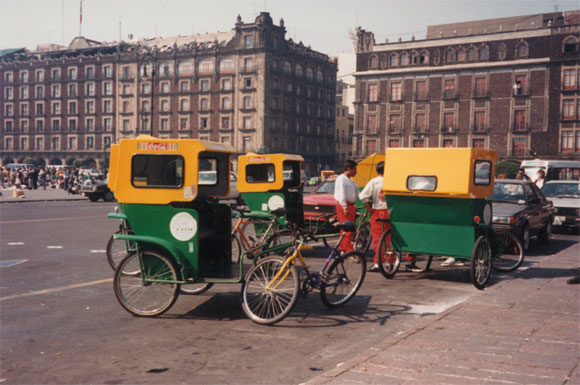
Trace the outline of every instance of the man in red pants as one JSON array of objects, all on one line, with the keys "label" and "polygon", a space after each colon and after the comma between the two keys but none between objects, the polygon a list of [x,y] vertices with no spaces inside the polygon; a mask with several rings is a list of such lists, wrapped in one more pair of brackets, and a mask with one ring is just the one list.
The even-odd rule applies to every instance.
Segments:
[{"label": "man in red pants", "polygon": [[[382,191],[384,168],[384,162],[379,162],[376,166],[376,170],[379,175],[368,182],[364,189],[360,192],[360,198],[366,206],[367,212],[371,214],[370,219],[372,242],[373,240],[373,249],[375,252],[373,259],[374,263],[369,271],[375,272],[379,271],[378,260],[377,256],[379,252],[378,247],[383,231],[390,228],[390,224],[382,222],[378,222],[377,219],[388,219],[389,215],[386,202]],[[386,239],[389,244],[391,239]]]},{"label": "man in red pants", "polygon": [[[345,163],[345,171],[335,179],[335,187],[334,198],[336,202],[336,209],[338,221],[341,224],[347,221],[355,222],[356,218],[356,209],[354,203],[358,196],[359,191],[356,183],[351,178],[357,174],[357,163],[351,160],[347,160]],[[347,232],[340,244],[340,250],[344,252],[349,252],[354,250],[351,242],[352,234],[353,233]]]}]

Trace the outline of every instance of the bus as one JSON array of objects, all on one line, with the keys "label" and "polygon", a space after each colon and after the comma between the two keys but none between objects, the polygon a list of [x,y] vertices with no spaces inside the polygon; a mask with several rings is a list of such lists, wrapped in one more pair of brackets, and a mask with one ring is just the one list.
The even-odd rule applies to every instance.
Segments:
[{"label": "bus", "polygon": [[533,160],[523,160],[520,167],[524,169],[527,176],[534,182],[537,178],[537,173],[539,169],[544,170],[545,174],[545,181],[554,180],[578,180],[580,177],[580,161],[552,160],[544,160],[537,159]]}]

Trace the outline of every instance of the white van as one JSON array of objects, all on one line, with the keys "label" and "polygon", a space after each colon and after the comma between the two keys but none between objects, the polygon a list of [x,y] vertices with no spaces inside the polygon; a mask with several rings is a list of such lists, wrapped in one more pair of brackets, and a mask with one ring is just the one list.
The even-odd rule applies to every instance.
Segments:
[{"label": "white van", "polygon": [[524,168],[526,174],[534,182],[537,178],[537,171],[541,169],[545,171],[545,177],[546,181],[553,180],[578,180],[580,177],[580,161],[547,160],[534,159],[536,160],[526,160],[522,162],[520,167]]}]

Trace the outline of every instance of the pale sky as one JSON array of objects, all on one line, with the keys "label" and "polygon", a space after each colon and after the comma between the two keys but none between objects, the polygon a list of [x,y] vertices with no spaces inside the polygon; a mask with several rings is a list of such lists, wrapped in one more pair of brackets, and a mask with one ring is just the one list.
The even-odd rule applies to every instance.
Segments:
[{"label": "pale sky", "polygon": [[[128,34],[133,34],[135,38],[182,35],[229,30],[233,28],[239,13],[244,22],[252,22],[259,13],[264,10],[270,13],[276,25],[284,18],[288,38],[300,41],[316,50],[332,56],[353,50],[348,31],[358,25],[375,33],[377,42],[383,42],[387,37],[392,41],[400,37],[408,41],[413,33],[417,39],[423,39],[428,25],[549,12],[580,9],[580,1],[574,0],[244,0],[83,0],[83,13],[82,36],[99,41],[119,41],[120,32],[123,40],[127,40]],[[79,33],[79,16],[80,0],[0,0],[0,49],[26,47],[34,50],[38,44],[54,43],[68,45]]]}]

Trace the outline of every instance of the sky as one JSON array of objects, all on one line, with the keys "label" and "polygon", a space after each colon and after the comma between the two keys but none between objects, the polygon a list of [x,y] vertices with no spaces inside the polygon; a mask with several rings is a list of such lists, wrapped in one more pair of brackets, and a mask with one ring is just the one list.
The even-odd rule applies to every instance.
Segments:
[{"label": "sky", "polygon": [[[120,37],[125,41],[130,33],[136,38],[160,36],[171,36],[232,30],[239,14],[244,22],[252,22],[261,11],[269,12],[276,25],[283,17],[287,31],[287,37],[331,56],[353,51],[353,45],[348,33],[358,26],[375,33],[376,42],[383,42],[387,38],[392,41],[399,39],[409,40],[413,34],[418,39],[424,39],[427,26],[448,23],[550,12],[580,9],[580,1],[575,0],[320,0],[102,0],[82,0],[83,20],[81,34],[87,38],[99,41],[119,41]],[[53,43],[67,45],[79,34],[80,0],[0,0],[0,49],[26,47],[34,50],[38,44]]]}]

